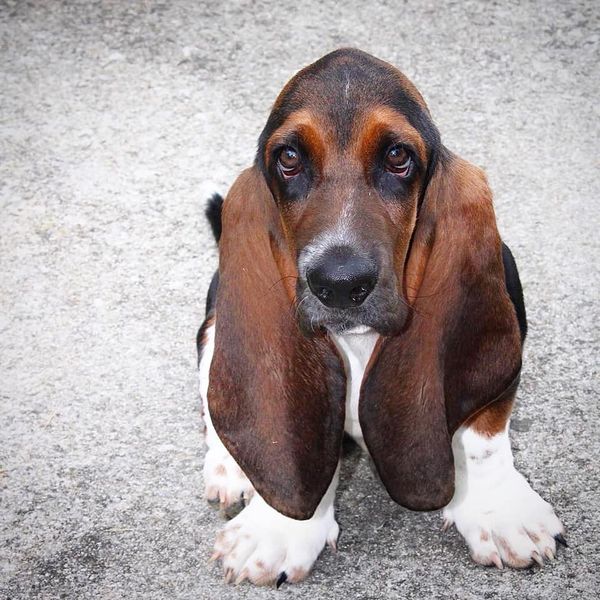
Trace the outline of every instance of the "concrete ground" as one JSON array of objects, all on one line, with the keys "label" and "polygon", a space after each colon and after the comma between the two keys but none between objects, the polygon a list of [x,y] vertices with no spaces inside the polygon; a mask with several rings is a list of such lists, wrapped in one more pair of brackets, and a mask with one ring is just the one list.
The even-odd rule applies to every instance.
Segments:
[{"label": "concrete ground", "polygon": [[[0,1],[0,598],[220,599],[273,597],[361,599],[402,598],[596,598],[600,584],[598,519],[600,450],[598,393],[599,289],[599,10],[597,2],[506,0],[502,2],[413,1],[270,3],[264,1],[216,2],[113,2]],[[337,555],[325,550],[308,582],[275,590],[225,586],[218,566],[206,563],[222,518],[201,498],[203,450],[196,380],[194,338],[217,253],[202,215],[206,195],[226,190],[238,172],[252,161],[256,139],[278,90],[296,70],[336,47],[358,46],[398,65],[417,84],[428,101],[446,145],[487,170],[495,193],[499,227],[520,265],[531,324],[512,435],[517,465],[565,521],[570,547],[548,566],[520,572],[475,567],[457,531],[442,534],[440,513],[415,514],[398,507],[386,496],[358,451],[349,451],[338,497],[338,519],[343,529]]]}]

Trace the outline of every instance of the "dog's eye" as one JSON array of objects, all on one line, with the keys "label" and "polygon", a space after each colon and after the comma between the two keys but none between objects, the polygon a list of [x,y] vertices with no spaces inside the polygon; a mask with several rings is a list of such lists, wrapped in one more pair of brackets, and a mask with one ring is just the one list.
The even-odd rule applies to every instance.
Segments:
[{"label": "dog's eye", "polygon": [[410,173],[412,165],[412,158],[405,148],[400,145],[396,145],[389,149],[385,158],[385,164],[386,170],[403,178],[407,178]]},{"label": "dog's eye", "polygon": [[279,153],[278,164],[280,169],[284,177],[292,177],[298,174],[302,169],[302,164],[299,153],[294,148],[287,146]]}]

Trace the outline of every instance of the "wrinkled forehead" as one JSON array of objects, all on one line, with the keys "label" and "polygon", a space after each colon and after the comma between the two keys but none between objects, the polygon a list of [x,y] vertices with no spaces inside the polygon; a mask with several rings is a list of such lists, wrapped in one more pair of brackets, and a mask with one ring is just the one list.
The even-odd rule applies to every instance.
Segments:
[{"label": "wrinkled forehead", "polygon": [[349,49],[333,52],[297,73],[287,84],[277,98],[259,141],[259,155],[266,147],[269,137],[286,123],[290,116],[300,113],[313,115],[322,127],[327,129],[327,137],[341,149],[349,144],[353,135],[356,123],[364,122],[369,113],[388,109],[405,118],[422,138],[428,154],[439,142],[439,135],[432,121],[422,96],[411,82],[399,71],[390,65],[363,52]]}]

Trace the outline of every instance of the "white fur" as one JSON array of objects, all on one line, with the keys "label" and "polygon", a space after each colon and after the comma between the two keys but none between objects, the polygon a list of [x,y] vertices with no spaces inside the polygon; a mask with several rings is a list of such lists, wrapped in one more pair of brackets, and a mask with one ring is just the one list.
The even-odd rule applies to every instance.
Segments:
[{"label": "white fur", "polygon": [[541,563],[544,558],[554,558],[556,551],[554,536],[563,532],[563,527],[550,506],[533,490],[523,476],[515,470],[509,439],[508,422],[504,431],[492,437],[479,434],[475,430],[463,427],[456,432],[453,438],[453,451],[455,462],[455,493],[451,502],[443,511],[447,526],[454,523],[469,545],[473,559],[480,564],[495,565],[501,568],[503,563],[513,567],[526,567],[534,561]]},{"label": "white fur", "polygon": [[379,335],[374,330],[365,327],[357,328],[340,335],[332,334],[332,338],[344,360],[347,382],[345,429],[346,433],[351,436],[366,450],[358,415],[360,389],[365,370]]},{"label": "white fur", "polygon": [[259,494],[255,494],[247,507],[236,517],[229,522],[217,536],[213,558],[221,558],[226,580],[238,582],[247,579],[256,584],[269,584],[277,581],[281,573],[285,573],[288,582],[298,582],[307,576],[326,543],[335,548],[339,531],[339,527],[334,517],[334,498],[338,480],[338,469],[333,479],[312,518],[305,520],[295,520],[281,514],[266,503]]},{"label": "white fur", "polygon": [[311,264],[315,264],[320,258],[332,248],[338,246],[344,246],[357,247],[359,243],[353,226],[354,200],[351,196],[346,198],[342,209],[336,220],[335,226],[322,232],[321,234],[301,251],[298,260],[298,271],[301,277],[306,278],[307,269]]},{"label": "white fur", "polygon": [[345,73],[346,77],[345,93],[345,97],[346,105],[350,104],[349,103],[349,95],[351,82],[349,73]]}]

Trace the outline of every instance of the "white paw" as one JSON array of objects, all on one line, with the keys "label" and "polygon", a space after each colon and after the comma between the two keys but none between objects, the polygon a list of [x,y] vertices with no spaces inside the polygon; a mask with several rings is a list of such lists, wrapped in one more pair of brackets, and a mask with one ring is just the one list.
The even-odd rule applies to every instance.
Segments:
[{"label": "white paw", "polygon": [[222,509],[226,510],[242,501],[247,504],[254,494],[254,488],[249,480],[223,445],[219,444],[213,448],[209,448],[205,456],[203,471],[205,491],[205,497],[210,502],[219,502]]},{"label": "white paw", "polygon": [[484,565],[494,565],[501,569],[504,564],[520,569],[529,566],[535,561],[542,566],[544,558],[551,560],[556,557],[556,541],[566,545],[563,535],[564,529],[551,506],[534,491],[522,475],[512,468],[503,480],[500,487],[489,489],[475,487],[463,494],[457,493],[451,503],[444,509],[445,527],[454,523],[467,542],[474,561]]},{"label": "white paw", "polygon": [[312,518],[304,521],[294,520],[283,515],[267,505],[259,495],[255,495],[249,505],[236,517],[227,523],[216,538],[215,549],[212,560],[221,558],[226,581],[239,583],[246,579],[257,585],[275,584],[279,587],[284,582],[298,582],[306,577],[326,543],[335,548],[339,531],[339,527],[334,517],[332,498],[325,497]]}]

